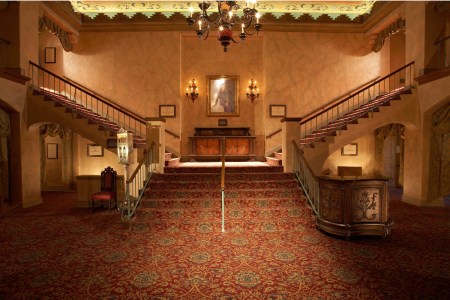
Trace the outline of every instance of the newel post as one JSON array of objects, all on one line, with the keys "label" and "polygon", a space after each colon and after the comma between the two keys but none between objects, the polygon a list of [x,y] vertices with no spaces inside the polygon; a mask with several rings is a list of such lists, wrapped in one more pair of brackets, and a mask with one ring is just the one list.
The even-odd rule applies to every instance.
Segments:
[{"label": "newel post", "polygon": [[166,120],[163,118],[155,117],[153,118],[146,118],[147,124],[146,133],[146,137],[147,147],[149,147],[153,141],[155,145],[153,149],[153,154],[152,161],[155,166],[155,170],[163,174],[165,163],[165,124]]},{"label": "newel post", "polygon": [[282,163],[284,172],[289,173],[293,172],[294,156],[294,148],[292,142],[294,140],[296,141],[298,146],[300,146],[300,124],[301,118],[285,118],[281,120],[282,126]]}]

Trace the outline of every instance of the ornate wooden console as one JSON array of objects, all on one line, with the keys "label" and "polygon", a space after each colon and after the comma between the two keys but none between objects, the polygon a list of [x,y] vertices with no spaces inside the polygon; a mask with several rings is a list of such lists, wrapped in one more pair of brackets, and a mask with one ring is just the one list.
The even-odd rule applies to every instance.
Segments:
[{"label": "ornate wooden console", "polygon": [[390,234],[391,230],[392,222],[389,217],[388,178],[321,176],[319,178],[320,200],[318,216],[316,216],[316,224],[319,229],[334,235],[349,237],[353,236],[370,235],[386,236]]},{"label": "ornate wooden console", "polygon": [[190,156],[191,160],[219,160],[222,154],[222,149],[224,149],[226,158],[238,160],[247,159],[254,160],[255,156],[253,152],[253,147],[255,136],[251,136],[248,127],[239,127],[237,128],[228,127],[224,128],[195,128],[195,134],[189,138],[191,142],[191,152]]}]

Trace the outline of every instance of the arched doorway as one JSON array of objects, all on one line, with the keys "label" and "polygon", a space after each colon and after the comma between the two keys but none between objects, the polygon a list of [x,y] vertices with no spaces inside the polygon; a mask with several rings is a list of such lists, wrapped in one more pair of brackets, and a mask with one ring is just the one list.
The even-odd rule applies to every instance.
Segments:
[{"label": "arched doorway", "polygon": [[375,173],[382,176],[389,177],[389,186],[394,187],[403,187],[404,153],[404,137],[405,125],[393,123],[380,127],[375,130],[375,138],[376,136],[375,145]]}]

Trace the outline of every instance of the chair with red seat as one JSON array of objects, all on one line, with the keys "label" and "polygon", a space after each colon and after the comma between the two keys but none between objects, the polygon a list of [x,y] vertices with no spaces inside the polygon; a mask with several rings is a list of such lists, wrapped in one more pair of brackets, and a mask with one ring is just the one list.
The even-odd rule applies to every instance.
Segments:
[{"label": "chair with red seat", "polygon": [[108,166],[108,167],[104,169],[101,173],[101,191],[96,193],[92,194],[91,198],[92,202],[92,211],[94,211],[96,207],[95,206],[95,202],[101,201],[101,207],[103,207],[103,203],[104,201],[108,203],[108,207],[110,212],[112,207],[116,206],[116,182],[117,172],[112,168]]}]

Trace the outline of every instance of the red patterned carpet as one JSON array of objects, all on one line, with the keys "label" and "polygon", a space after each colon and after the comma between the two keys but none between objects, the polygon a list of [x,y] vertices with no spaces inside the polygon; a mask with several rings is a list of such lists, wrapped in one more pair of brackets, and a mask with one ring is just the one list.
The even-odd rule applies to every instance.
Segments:
[{"label": "red patterned carpet", "polygon": [[329,236],[315,229],[314,221],[300,190],[292,181],[292,174],[264,174],[256,172],[249,175],[229,172],[227,176],[227,232],[220,233],[220,201],[217,195],[217,174],[175,175],[160,175],[155,177],[136,218],[131,224],[121,222],[117,211],[112,212],[75,208],[76,193],[47,192],[43,194],[45,204],[7,214],[0,219],[0,299],[450,299],[450,208],[426,208],[416,207],[400,202],[401,190],[391,191],[391,216],[395,224],[390,238],[361,238],[346,240]]}]

